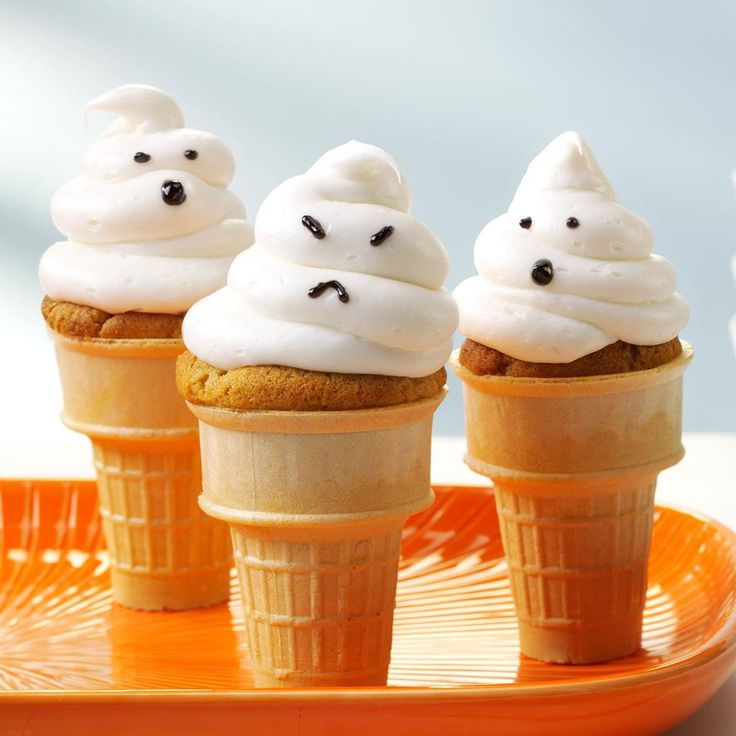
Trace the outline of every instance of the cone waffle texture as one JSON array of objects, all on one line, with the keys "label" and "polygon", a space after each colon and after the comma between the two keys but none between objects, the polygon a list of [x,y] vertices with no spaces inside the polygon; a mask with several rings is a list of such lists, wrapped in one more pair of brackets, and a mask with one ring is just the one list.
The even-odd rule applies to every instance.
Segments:
[{"label": "cone waffle texture", "polygon": [[101,516],[112,569],[112,582],[115,601],[129,607],[150,610],[177,610],[208,605],[226,600],[229,595],[229,572],[232,556],[227,526],[203,514],[196,501],[202,483],[196,423],[174,388],[175,357],[184,349],[179,340],[76,340],[54,333],[64,399],[63,420],[69,427],[88,435],[92,441],[97,475]]},{"label": "cone waffle texture", "polygon": [[197,504],[200,481],[199,454],[196,438],[182,442],[141,442],[104,439],[93,441],[100,511],[112,568],[112,577],[116,600],[132,608],[177,610],[208,605],[222,601],[227,597],[232,556],[227,526],[216,522],[202,513]]},{"label": "cone waffle texture", "polygon": [[464,383],[469,467],[493,479],[504,546],[519,623],[521,650],[528,656],[547,661],[578,664],[605,661],[633,653],[640,645],[657,472],[677,462],[682,455],[681,434],[682,374],[693,353],[687,345],[681,357],[652,370],[609,376],[569,379],[527,379],[473,375],[453,355],[453,367]]},{"label": "cone waffle texture", "polygon": [[370,529],[358,526],[343,530],[333,539],[320,539],[302,529],[272,529],[233,526],[233,547],[244,599],[246,625],[257,684],[270,687],[316,685],[385,684],[390,656],[393,613],[402,524],[395,522],[392,529],[382,526]]},{"label": "cone waffle texture", "polygon": [[390,657],[393,615],[402,526],[408,516],[432,503],[429,475],[432,414],[444,396],[444,390],[435,398],[388,408],[342,412],[240,412],[190,405],[200,419],[204,491],[200,503],[207,512],[229,522],[244,604],[247,631],[256,685],[262,687],[385,685]]},{"label": "cone waffle texture", "polygon": [[646,589],[646,576],[651,534],[656,477],[653,473],[637,482],[630,478],[599,493],[578,498],[569,496],[549,497],[524,494],[500,481],[496,486],[495,493],[501,531],[525,654],[543,660],[559,662],[597,662],[624,656],[639,648]]}]

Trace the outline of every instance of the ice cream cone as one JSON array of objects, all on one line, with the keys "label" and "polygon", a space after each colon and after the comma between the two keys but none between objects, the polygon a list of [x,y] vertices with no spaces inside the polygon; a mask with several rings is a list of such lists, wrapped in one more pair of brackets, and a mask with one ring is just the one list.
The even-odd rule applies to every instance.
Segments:
[{"label": "ice cream cone", "polygon": [[227,526],[202,514],[196,502],[201,477],[196,423],[176,391],[174,378],[176,356],[184,350],[180,340],[123,340],[73,339],[53,331],[64,399],[63,421],[68,427],[89,436],[93,444],[101,514],[111,562],[114,600],[131,608],[150,610],[177,610],[213,604],[228,599],[231,552]]},{"label": "ice cream cone", "polygon": [[199,420],[203,463],[203,493],[199,503],[207,513],[230,524],[245,611],[245,621],[257,687],[378,685],[386,683],[390,654],[393,614],[402,525],[409,515],[432,504],[429,470],[432,415],[444,396],[444,390],[431,398],[378,409],[312,412],[266,411],[241,412],[188,404]]},{"label": "ice cream cone", "polygon": [[588,377],[541,379],[475,375],[461,365],[456,352],[451,365],[464,384],[468,451],[465,462],[474,470],[492,479],[496,490],[496,500],[519,625],[522,652],[528,656],[552,662],[583,664],[609,660],[630,654],[640,647],[655,486],[658,472],[678,462],[683,453],[681,437],[682,373],[692,357],[692,348],[684,343],[681,356],[652,370]]}]

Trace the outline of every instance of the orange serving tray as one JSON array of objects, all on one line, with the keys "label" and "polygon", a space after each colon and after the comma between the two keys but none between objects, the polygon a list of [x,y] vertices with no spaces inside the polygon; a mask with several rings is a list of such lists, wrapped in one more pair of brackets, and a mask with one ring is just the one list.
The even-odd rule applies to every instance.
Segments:
[{"label": "orange serving tray", "polygon": [[665,507],[656,509],[643,650],[628,658],[595,667],[550,665],[520,657],[514,615],[491,490],[479,488],[438,488],[436,505],[408,521],[403,546],[389,687],[279,691],[253,690],[235,578],[229,604],[180,613],[140,613],[113,605],[93,482],[0,481],[0,733],[30,736],[145,734],[323,734],[440,735],[499,733],[508,736],[545,733],[631,736],[659,733],[693,713],[727,678],[736,660],[736,534],[705,517]]}]

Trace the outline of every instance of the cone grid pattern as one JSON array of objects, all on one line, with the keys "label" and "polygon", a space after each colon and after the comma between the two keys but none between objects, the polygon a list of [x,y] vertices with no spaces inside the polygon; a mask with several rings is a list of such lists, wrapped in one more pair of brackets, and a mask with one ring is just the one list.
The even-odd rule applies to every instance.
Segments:
[{"label": "cone grid pattern", "polygon": [[526,496],[497,484],[495,495],[514,599],[519,619],[533,627],[581,631],[633,621],[635,627],[641,620],[647,586],[647,564],[651,538],[653,501],[656,479],[649,479],[634,487],[620,487],[607,494],[555,498]]},{"label": "cone grid pattern", "polygon": [[242,527],[233,527],[233,546],[244,604],[245,620],[254,670],[276,679],[304,676],[316,681],[333,677],[358,679],[363,683],[385,681],[390,654],[393,616],[401,536],[401,529],[392,525],[391,532],[367,538],[361,537],[324,542],[289,539],[287,530],[281,530],[277,539]]},{"label": "cone grid pattern", "polygon": [[227,525],[206,516],[198,507],[197,496],[201,487],[199,453],[191,447],[175,451],[165,448],[157,448],[154,443],[144,451],[117,447],[109,444],[93,443],[100,507],[105,537],[113,567],[134,574],[170,576],[179,576],[228,567],[232,558]]}]

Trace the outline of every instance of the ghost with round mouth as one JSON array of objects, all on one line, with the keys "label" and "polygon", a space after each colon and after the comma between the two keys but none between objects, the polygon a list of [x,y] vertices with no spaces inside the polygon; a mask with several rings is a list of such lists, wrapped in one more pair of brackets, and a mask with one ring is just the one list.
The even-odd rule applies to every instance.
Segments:
[{"label": "ghost with round mouth", "polygon": [[457,324],[457,308],[451,295],[443,286],[448,270],[448,257],[440,241],[425,225],[409,214],[410,196],[407,184],[392,158],[379,147],[352,141],[327,152],[308,171],[281,184],[266,198],[256,218],[256,244],[233,261],[226,287],[194,305],[183,322],[183,338],[190,352],[214,366],[228,370],[248,365],[280,365],[318,371],[412,377],[428,376],[443,367],[452,349],[452,336]]},{"label": "ghost with round mouth", "polygon": [[225,144],[210,133],[185,128],[182,113],[174,100],[159,89],[143,85],[123,85],[89,102],[85,112],[103,111],[118,117],[93,143],[84,158],[84,173],[65,184],[54,195],[51,208],[54,224],[69,240],[52,245],[45,253],[40,264],[40,280],[50,299],[88,305],[113,313],[133,311],[181,314],[197,300],[222,286],[233,257],[251,245],[254,236],[242,203],[228,188],[234,173],[234,158]]},{"label": "ghost with round mouth", "polygon": [[475,243],[475,263],[479,274],[461,283],[454,291],[460,310],[460,331],[464,336],[521,360],[540,363],[568,363],[618,341],[639,345],[657,345],[675,338],[688,321],[688,305],[676,291],[676,273],[670,261],[652,253],[653,233],[646,221],[622,207],[586,143],[574,132],[566,132],[554,140],[531,162],[507,212],[486,225]]}]

